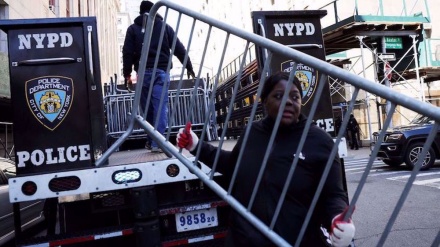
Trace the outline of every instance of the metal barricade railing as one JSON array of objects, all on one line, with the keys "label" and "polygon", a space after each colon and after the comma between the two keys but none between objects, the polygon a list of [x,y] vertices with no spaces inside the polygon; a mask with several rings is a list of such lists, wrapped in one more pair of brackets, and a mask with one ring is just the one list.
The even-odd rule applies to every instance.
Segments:
[{"label": "metal barricade railing", "polygon": [[[176,134],[179,129],[185,126],[186,122],[185,116],[190,115],[190,121],[192,122],[196,132],[201,131],[204,125],[205,115],[208,106],[207,97],[205,90],[198,88],[195,98],[196,102],[194,107],[192,108],[192,112],[188,113],[189,106],[191,105],[191,100],[195,99],[193,98],[194,89],[181,89],[179,93],[175,90],[169,90],[168,93],[169,102],[168,104],[170,109],[176,104],[175,113],[169,110],[169,121],[171,125],[170,133]],[[211,141],[212,137],[210,133],[212,130],[207,130],[209,131],[208,135]]]},{"label": "metal barricade railing", "polygon": [[[225,152],[219,150],[223,148],[227,127],[223,128],[219,139],[218,148],[209,161],[203,161],[214,170],[206,174],[175,146],[171,143],[169,131],[163,135],[156,131],[157,127],[155,123],[150,124],[144,120],[147,113],[141,114],[138,107],[132,107],[127,129],[120,137],[103,155],[97,162],[97,166],[103,165],[105,160],[136,130],[134,126],[141,126],[149,136],[156,140],[163,150],[179,159],[185,166],[230,205],[239,214],[274,243],[280,246],[299,246],[311,221],[327,179],[337,157],[339,144],[344,136],[349,118],[344,118],[336,137],[333,148],[327,151],[323,164],[322,176],[316,182],[316,190],[304,214],[301,228],[296,238],[289,241],[281,234],[276,226],[286,200],[290,200],[288,196],[290,184],[297,168],[301,166],[302,152],[309,142],[308,132],[313,126],[312,120],[316,112],[318,103],[328,76],[339,79],[353,86],[354,90],[347,109],[347,114],[352,113],[359,91],[363,90],[387,100],[390,104],[387,115],[357,187],[354,192],[344,221],[351,217],[361,194],[380,147],[397,107],[405,108],[434,119],[435,123],[424,144],[418,160],[414,167],[376,246],[383,246],[399,214],[420,169],[425,156],[437,133],[440,121],[440,109],[427,103],[418,101],[408,96],[334,66],[321,60],[260,36],[221,22],[181,6],[173,2],[163,0],[156,3],[148,16],[144,17],[145,33],[139,70],[139,82],[143,80],[152,33],[153,19],[160,7],[165,7],[164,21],[166,21],[170,12],[177,13],[176,34],[173,38],[172,54],[174,53],[175,45],[181,22],[182,16],[192,23],[190,30],[184,30],[189,37],[186,47],[189,51],[192,44],[204,46],[198,73],[199,78],[205,58],[216,59],[218,63],[218,70],[205,111],[200,139],[203,140],[208,133],[208,129],[214,114],[209,111],[215,103],[216,90],[219,83],[219,77],[228,49],[229,42],[234,38],[233,45],[242,44],[244,56],[251,45],[267,50],[267,56],[258,81],[258,88],[249,115],[250,123],[256,119],[256,112],[261,103],[260,99],[263,85],[266,79],[272,57],[276,54],[281,54],[287,59],[310,66],[321,74],[321,79],[316,85],[314,99],[310,101],[311,107],[304,127],[295,147],[291,152],[292,166],[285,168],[286,180],[277,181],[280,185],[276,194],[271,194],[276,203],[268,219],[263,220],[255,215],[253,208],[257,192],[266,186],[262,182],[275,141],[282,114],[278,114],[268,140],[264,145],[265,151],[258,153],[258,157],[263,157],[260,164],[251,170],[257,174],[249,201],[241,201],[233,192],[236,187],[237,174],[245,172],[240,170],[242,165],[246,165],[242,160],[248,140],[253,140],[250,136],[252,124],[248,124],[243,129],[240,148],[233,151],[235,160],[224,159]],[[198,94],[188,95],[184,91],[183,98],[170,103],[170,115],[177,114],[183,118],[177,121],[179,125],[199,117],[195,113],[204,109],[198,109],[195,105]],[[222,162],[228,162],[228,166],[232,167],[230,185],[226,188],[214,181],[214,172]],[[224,122],[228,123],[234,112],[235,93],[232,93]],[[232,92],[237,92],[245,65],[243,60],[238,70],[236,82],[232,87]],[[137,85],[132,105],[139,105],[141,85]],[[195,27],[205,26],[205,36],[195,35]],[[280,108],[281,113],[286,105],[288,86],[283,95]],[[180,102],[190,109],[184,114],[180,113],[177,106]],[[200,144],[195,152],[196,162],[201,157]],[[216,37],[216,49],[212,48],[210,37]],[[188,57],[188,52],[182,62],[185,69]],[[289,82],[293,80],[295,69],[290,72]],[[164,28],[160,34],[159,44],[163,40]],[[438,243],[440,238],[439,233],[432,243]],[[196,79],[194,88],[198,88],[200,79]],[[180,84],[175,93],[181,95]],[[156,58],[153,74],[158,66]],[[171,67],[171,61],[168,62],[168,72]],[[223,44],[223,49],[219,48],[218,44]],[[182,68],[181,79],[185,73]],[[220,54],[210,54],[216,51]]]},{"label": "metal barricade railing", "polygon": [[0,122],[0,157],[6,158],[11,160],[14,159],[14,153],[13,155],[14,148],[12,130],[13,132],[13,124],[8,122]]},{"label": "metal barricade railing", "polygon": [[[131,112],[133,106],[134,92],[133,93],[113,94],[105,96],[104,98],[106,113],[107,123],[107,132],[108,136],[115,137],[119,137],[127,129],[129,120],[127,113]],[[144,134],[143,129],[138,128],[133,131],[133,135]]]},{"label": "metal barricade railing", "polygon": [[[177,90],[168,90],[168,103],[170,110],[173,106],[175,110],[168,112],[169,125],[168,127],[170,134],[175,135],[179,129],[185,126],[185,117],[189,115],[195,132],[200,133],[203,129],[205,117],[208,108],[208,95],[205,89],[198,88],[196,98],[195,96],[196,102],[191,113],[188,113],[189,108],[193,95],[194,89],[181,89],[178,94]],[[129,123],[129,114],[132,110],[135,93],[136,92],[124,93],[113,91],[116,92],[112,94],[108,93],[104,98],[104,102],[106,113],[106,122],[107,136],[110,138],[118,138],[127,130]],[[146,134],[143,128],[137,127],[132,132],[130,138],[145,138]],[[211,140],[216,139],[216,126],[211,123],[208,129],[207,140]]]}]

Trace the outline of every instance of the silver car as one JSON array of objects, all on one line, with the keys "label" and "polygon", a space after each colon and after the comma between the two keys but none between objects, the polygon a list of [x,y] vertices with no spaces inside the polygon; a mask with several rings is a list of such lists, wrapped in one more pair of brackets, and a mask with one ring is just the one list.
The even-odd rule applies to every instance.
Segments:
[{"label": "silver car", "polygon": [[[14,220],[13,209],[12,205],[9,201],[9,190],[8,179],[16,176],[16,172],[15,166],[13,161],[6,159],[0,158],[0,246],[1,246],[14,238]],[[38,201],[24,202],[20,203],[20,210],[21,216],[22,230],[24,231],[41,222],[44,221],[43,209],[44,207],[44,200],[36,200]]]}]

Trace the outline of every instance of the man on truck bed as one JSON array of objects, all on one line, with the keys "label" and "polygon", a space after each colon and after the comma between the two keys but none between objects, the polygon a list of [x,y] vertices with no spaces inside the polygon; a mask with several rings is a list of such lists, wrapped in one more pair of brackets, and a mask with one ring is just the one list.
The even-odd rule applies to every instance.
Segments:
[{"label": "man on truck bed", "polygon": [[[295,76],[283,112],[279,113],[283,96],[289,80],[289,73],[280,72],[268,77],[264,84],[261,96],[261,100],[267,115],[262,121],[253,122],[243,154],[232,194],[236,199],[246,207],[250,200],[264,157],[274,126],[278,114],[282,114],[280,124],[265,171],[254,202],[251,212],[269,226],[273,216],[296,151],[306,124],[307,117],[301,113],[302,91],[300,83]],[[306,216],[334,143],[331,137],[316,125],[311,125],[292,178],[281,210],[275,226],[274,231],[291,244],[294,245]],[[320,238],[320,224],[324,225],[331,230],[330,240],[333,246],[345,247],[349,245],[355,233],[355,227],[351,220],[343,221],[343,212],[348,204],[348,196],[343,187],[340,159],[336,156],[333,162],[320,198],[302,241],[301,246],[330,246],[324,238]],[[226,246],[274,246],[267,238],[237,213],[232,211],[230,221],[230,227],[226,241]],[[181,129],[177,137],[177,143],[180,148],[185,148],[195,155],[198,142],[201,146],[200,160],[209,166],[213,165],[217,151],[217,148],[205,142],[199,142],[197,137],[187,126],[187,130]],[[217,165],[217,171],[231,179],[244,138],[240,138],[231,152],[222,150]]]},{"label": "man on truck bed", "polygon": [[[148,105],[146,121],[147,120],[153,127],[158,120],[157,131],[163,134],[168,124],[168,97],[164,97],[161,110],[159,110],[162,91],[168,89],[170,82],[170,77],[167,71],[168,62],[171,58],[171,50],[175,33],[173,29],[163,21],[163,18],[157,14],[154,20],[154,26],[149,49],[147,62],[143,84],[140,103],[143,113],[146,109],[147,100],[150,89],[150,82],[154,76],[152,89],[151,100]],[[140,5],[140,15],[134,20],[134,24],[130,25],[127,30],[123,48],[123,75],[129,84],[132,83],[130,78],[133,65],[136,72],[139,70],[139,63],[144,36],[142,29],[143,15],[151,10],[153,3],[149,1],[142,1]],[[185,48],[177,37],[174,54],[179,60],[183,64],[186,52]],[[156,143],[149,136],[145,146],[153,152],[161,152]],[[188,76],[195,77],[192,64],[188,56],[186,67]],[[159,47],[159,39],[163,25],[166,25],[165,32],[161,47]],[[153,67],[158,53],[159,59],[155,74],[153,75]]]}]

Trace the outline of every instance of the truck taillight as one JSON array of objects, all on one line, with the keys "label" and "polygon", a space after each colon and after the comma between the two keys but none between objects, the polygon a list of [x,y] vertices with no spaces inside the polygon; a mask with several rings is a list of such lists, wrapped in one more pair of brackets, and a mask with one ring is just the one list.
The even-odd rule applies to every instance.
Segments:
[{"label": "truck taillight", "polygon": [[22,189],[23,194],[28,195],[26,196],[30,196],[36,193],[37,189],[37,185],[34,183],[36,182],[28,181],[23,184],[21,189]]},{"label": "truck taillight", "polygon": [[140,181],[142,177],[142,172],[138,169],[126,169],[128,170],[123,170],[115,171],[112,176],[112,179],[114,183],[119,184],[131,183]]},{"label": "truck taillight", "polygon": [[50,180],[49,185],[49,189],[54,192],[59,192],[72,190],[76,190],[80,187],[81,183],[81,180],[76,176],[69,176],[67,177],[57,177]]},{"label": "truck taillight", "polygon": [[167,166],[166,171],[167,175],[171,177],[176,177],[180,172],[180,167],[175,164],[171,164]]}]

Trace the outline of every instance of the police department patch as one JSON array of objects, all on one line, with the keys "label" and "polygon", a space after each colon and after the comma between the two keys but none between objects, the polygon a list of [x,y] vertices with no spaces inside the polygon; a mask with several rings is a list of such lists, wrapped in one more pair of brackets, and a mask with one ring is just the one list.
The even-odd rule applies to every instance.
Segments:
[{"label": "police department patch", "polygon": [[73,100],[74,91],[73,82],[71,78],[56,76],[46,76],[32,79],[26,82],[25,86],[26,94],[26,99],[30,110],[39,122],[48,129],[53,130],[58,127],[67,115]]},{"label": "police department patch", "polygon": [[[306,105],[308,102],[312,97],[314,93],[318,83],[317,80],[318,76],[318,72],[313,68],[308,66],[301,63],[297,63],[297,69],[295,75],[301,83],[303,99],[302,97],[302,105]],[[291,60],[281,63],[281,70],[285,72],[289,72],[292,71],[294,63],[292,60]]]}]

